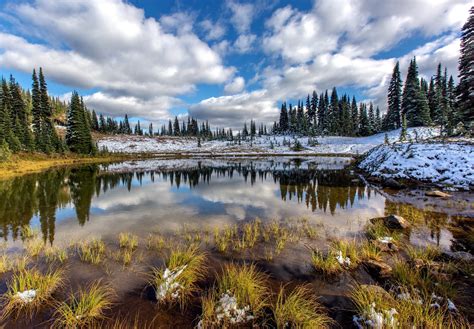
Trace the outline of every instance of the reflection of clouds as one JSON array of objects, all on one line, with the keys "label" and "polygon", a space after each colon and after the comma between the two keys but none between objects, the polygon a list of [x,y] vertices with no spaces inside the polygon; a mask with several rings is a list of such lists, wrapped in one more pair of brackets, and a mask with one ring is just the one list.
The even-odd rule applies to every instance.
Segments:
[{"label": "reflection of clouds", "polygon": [[129,231],[142,236],[154,231],[159,231],[164,233],[180,229],[186,224],[201,228],[230,224],[238,220],[253,219],[258,217],[264,220],[299,218],[304,217],[316,224],[323,224],[326,231],[337,237],[359,231],[368,218],[382,215],[384,210],[384,197],[378,194],[372,194],[370,201],[365,197],[361,199],[355,198],[353,207],[344,209],[338,207],[333,215],[318,209],[313,213],[306,205],[304,201],[299,204],[296,199],[285,201],[281,199],[280,184],[273,181],[273,177],[270,173],[263,180],[257,175],[255,183],[251,185],[249,176],[247,182],[236,172],[232,178],[215,172],[208,183],[201,183],[189,189],[184,182],[179,190],[160,176],[155,176],[155,182],[151,182],[148,175],[143,176],[143,185],[134,185],[129,193],[125,184],[103,192],[92,200],[92,211],[89,222],[80,228],[73,218],[57,224],[56,233],[57,240],[65,240],[72,241],[96,235],[113,238],[120,232]]}]

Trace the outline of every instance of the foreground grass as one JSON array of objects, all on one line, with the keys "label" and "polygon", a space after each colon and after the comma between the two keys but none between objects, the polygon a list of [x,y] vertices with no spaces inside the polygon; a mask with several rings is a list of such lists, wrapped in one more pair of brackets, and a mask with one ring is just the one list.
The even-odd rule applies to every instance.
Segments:
[{"label": "foreground grass", "polygon": [[281,288],[275,305],[273,309],[274,318],[278,328],[326,328],[333,323],[332,319],[327,315],[324,308],[318,303],[314,294],[309,286],[298,286],[288,294],[285,291],[285,289]]},{"label": "foreground grass", "polygon": [[1,318],[5,319],[9,317],[17,318],[21,315],[28,317],[32,317],[41,307],[45,307],[51,304],[52,294],[64,284],[64,274],[62,270],[58,270],[48,271],[45,275],[35,268],[29,270],[23,270],[13,275],[11,281],[8,285],[8,291],[2,297],[2,311]]},{"label": "foreground grass", "polygon": [[76,294],[71,294],[70,298],[68,302],[62,302],[57,305],[53,326],[59,328],[86,328],[96,324],[105,317],[105,311],[111,308],[112,304],[113,292],[109,287],[102,285],[98,282],[92,284],[89,288],[84,290],[82,289]]},{"label": "foreground grass", "polygon": [[183,310],[191,297],[197,290],[197,283],[205,277],[206,271],[205,263],[206,259],[206,254],[199,250],[198,246],[191,246],[185,249],[179,247],[172,250],[165,264],[166,268],[153,267],[149,282],[154,289],[157,301],[161,304],[172,304],[177,302]]},{"label": "foreground grass", "polygon": [[238,265],[231,263],[224,266],[222,273],[218,276],[216,286],[202,298],[202,307],[201,326],[208,328],[228,327],[234,325],[243,324],[256,321],[263,315],[263,310],[268,304],[269,291],[267,285],[267,276],[256,269],[255,265]]}]

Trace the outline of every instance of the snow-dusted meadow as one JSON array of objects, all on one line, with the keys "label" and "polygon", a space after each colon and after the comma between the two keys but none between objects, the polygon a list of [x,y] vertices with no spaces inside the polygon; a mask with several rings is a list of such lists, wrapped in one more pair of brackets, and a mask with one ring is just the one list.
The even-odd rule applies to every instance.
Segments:
[{"label": "snow-dusted meadow", "polygon": [[462,143],[398,143],[391,145],[381,145],[370,152],[364,160],[360,163],[360,167],[375,176],[385,178],[399,178],[430,182],[441,185],[449,186],[462,189],[474,188],[474,145],[471,143]]},{"label": "snow-dusted meadow", "polygon": [[[198,147],[197,138],[126,136],[107,136],[98,141],[99,150],[106,149],[110,152],[127,153],[145,153],[158,155],[163,154],[189,154],[204,153],[214,155],[253,154],[327,154],[360,155],[383,143],[385,134],[381,133],[372,136],[364,137],[346,137],[332,136],[307,138],[309,137],[297,137],[289,135],[283,136],[265,136],[257,137],[252,141],[242,141],[240,145],[235,142],[213,140],[209,141],[201,141],[201,147]],[[408,133],[408,139],[417,140],[427,139],[439,135],[439,128],[409,128]],[[390,143],[399,140],[400,130],[395,130],[387,133]],[[291,150],[296,138],[305,149],[299,151]]]}]

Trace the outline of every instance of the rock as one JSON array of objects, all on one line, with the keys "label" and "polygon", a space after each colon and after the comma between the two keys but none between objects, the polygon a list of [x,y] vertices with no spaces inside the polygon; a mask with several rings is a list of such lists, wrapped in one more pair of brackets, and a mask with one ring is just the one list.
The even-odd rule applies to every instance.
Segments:
[{"label": "rock", "polygon": [[447,198],[451,197],[451,195],[440,191],[438,190],[434,190],[432,191],[428,191],[424,194],[427,196],[436,197]]},{"label": "rock", "polygon": [[403,189],[404,187],[405,186],[394,179],[392,178],[388,178],[390,179],[387,179],[382,182],[382,186],[387,188],[398,189]]},{"label": "rock", "polygon": [[390,277],[392,272],[392,269],[388,264],[374,260],[367,260],[363,262],[363,265],[369,274],[374,277],[378,279],[386,279]]},{"label": "rock", "polygon": [[456,260],[469,261],[470,261],[474,260],[474,256],[471,253],[463,251],[459,251],[453,252],[449,251],[444,253],[448,258]]},{"label": "rock", "polygon": [[376,223],[380,221],[382,221],[386,227],[390,228],[391,229],[409,229],[411,225],[410,224],[410,223],[400,216],[391,214],[393,215],[385,216],[387,217],[382,217],[372,218],[370,221],[375,224]]}]

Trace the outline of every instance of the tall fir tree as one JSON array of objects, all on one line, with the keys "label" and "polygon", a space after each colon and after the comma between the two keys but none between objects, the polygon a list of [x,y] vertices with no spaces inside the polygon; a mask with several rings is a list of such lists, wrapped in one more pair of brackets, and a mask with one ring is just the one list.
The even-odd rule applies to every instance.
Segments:
[{"label": "tall fir tree", "polygon": [[39,83],[35,68],[33,69],[32,78],[32,109],[33,121],[32,119],[34,138],[35,146],[36,150],[41,151],[44,149],[42,138],[42,126],[43,126],[42,122],[41,99],[41,95],[39,87]]},{"label": "tall fir tree", "polygon": [[470,8],[470,14],[467,21],[462,28],[461,37],[461,44],[459,64],[459,84],[457,90],[457,106],[459,113],[459,118],[463,123],[465,127],[470,127],[472,130],[474,123],[474,43],[474,6]]},{"label": "tall fir tree", "polygon": [[400,115],[401,111],[402,99],[402,83],[400,71],[399,66],[399,62],[397,62],[394,68],[389,86],[388,93],[388,103],[386,123],[386,129],[390,130],[399,128],[401,124]]},{"label": "tall fir tree", "polygon": [[72,94],[67,117],[66,135],[65,140],[70,151],[81,154],[88,154],[93,153],[94,149],[89,124],[87,123],[86,110],[83,101],[75,90]]},{"label": "tall fir tree", "polygon": [[402,96],[402,112],[406,118],[408,126],[413,127],[426,125],[430,124],[429,110],[428,101],[425,92],[421,87],[419,78],[418,77],[418,70],[415,57],[410,62]]}]

